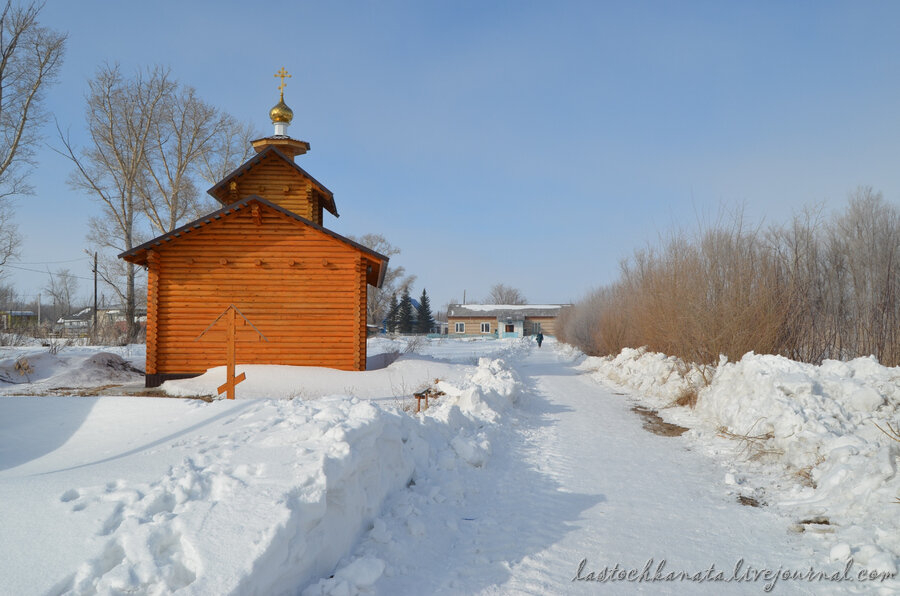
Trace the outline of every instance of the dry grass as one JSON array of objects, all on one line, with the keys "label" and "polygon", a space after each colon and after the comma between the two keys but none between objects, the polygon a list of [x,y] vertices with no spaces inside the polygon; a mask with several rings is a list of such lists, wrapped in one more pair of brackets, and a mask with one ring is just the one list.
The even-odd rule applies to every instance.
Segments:
[{"label": "dry grass", "polygon": [[698,395],[698,390],[694,387],[686,387],[680,391],[673,403],[678,406],[686,406],[692,408],[696,406]]},{"label": "dry grass", "polygon": [[819,455],[814,463],[799,469],[797,475],[803,484],[812,488],[816,488],[817,484],[812,477],[812,470],[826,460],[823,455]]},{"label": "dry grass", "polygon": [[732,432],[725,427],[721,427],[717,429],[717,434],[722,437],[738,441],[742,446],[740,453],[745,455],[751,460],[759,459],[771,455],[783,455],[783,450],[769,447],[767,442],[775,436],[770,432],[756,435],[752,435],[753,429],[759,421],[759,419],[745,434]]}]

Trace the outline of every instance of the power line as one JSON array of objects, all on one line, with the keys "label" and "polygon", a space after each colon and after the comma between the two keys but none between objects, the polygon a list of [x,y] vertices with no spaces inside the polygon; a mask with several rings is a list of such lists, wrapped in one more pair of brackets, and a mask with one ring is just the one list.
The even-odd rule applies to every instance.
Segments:
[{"label": "power line", "polygon": [[19,265],[41,265],[56,264],[69,263],[81,261],[85,260],[89,260],[93,257],[87,256],[69,260],[48,261],[36,262],[23,262],[13,261],[14,264]]},{"label": "power line", "polygon": [[[48,274],[49,272],[45,270],[38,270],[22,267],[18,267],[14,265],[7,264],[0,267],[0,269],[7,267],[14,269],[31,272],[43,274]],[[70,274],[69,277],[82,280],[93,281],[93,278],[89,278]]]}]

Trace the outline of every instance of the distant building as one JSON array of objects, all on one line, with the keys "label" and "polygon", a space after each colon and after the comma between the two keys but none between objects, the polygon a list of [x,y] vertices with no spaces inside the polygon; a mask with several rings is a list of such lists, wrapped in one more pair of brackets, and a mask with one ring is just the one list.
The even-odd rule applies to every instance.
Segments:
[{"label": "distant building", "polygon": [[76,312],[69,314],[59,318],[56,322],[54,329],[56,332],[68,337],[76,337],[89,335],[93,319],[93,309],[89,307]]},{"label": "distant building", "polygon": [[546,335],[555,335],[555,327],[556,319],[567,304],[533,305],[453,304],[448,307],[448,336],[493,336],[502,338],[513,337],[522,337],[539,333]]},{"label": "distant building", "polygon": [[[104,308],[98,308],[98,325],[102,326],[107,325],[114,324],[118,326],[126,324],[126,310],[124,305]],[[146,307],[135,306],[135,321],[138,323],[145,323],[147,314]]]},{"label": "distant building", "polygon": [[12,310],[8,311],[0,311],[0,329],[5,330],[19,329],[32,326],[37,324],[37,315],[32,311],[21,311]]}]

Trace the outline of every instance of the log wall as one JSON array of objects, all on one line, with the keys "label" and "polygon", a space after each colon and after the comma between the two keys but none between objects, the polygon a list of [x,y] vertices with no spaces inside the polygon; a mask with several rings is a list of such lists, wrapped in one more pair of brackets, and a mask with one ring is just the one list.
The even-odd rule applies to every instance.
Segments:
[{"label": "log wall", "polygon": [[166,375],[200,374],[209,368],[225,364],[225,324],[218,324],[197,339],[230,304],[234,304],[269,341],[261,340],[254,329],[239,318],[236,351],[239,364],[274,364],[324,366],[347,370],[365,370],[366,357],[366,270],[369,262],[360,252],[334,238],[275,211],[261,208],[243,209],[154,251],[156,256],[149,260],[147,373]]},{"label": "log wall", "polygon": [[257,195],[319,225],[323,225],[322,218],[322,206],[312,182],[301,175],[289,165],[273,155],[269,155],[260,163],[251,168],[246,174],[235,179],[236,184],[235,201],[250,195]]}]

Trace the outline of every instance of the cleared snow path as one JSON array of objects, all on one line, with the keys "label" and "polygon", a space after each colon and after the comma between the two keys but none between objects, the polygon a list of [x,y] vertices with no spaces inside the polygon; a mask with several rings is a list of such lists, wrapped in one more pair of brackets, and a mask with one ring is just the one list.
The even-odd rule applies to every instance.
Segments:
[{"label": "cleared snow path", "polygon": [[[843,574],[844,562],[830,561],[821,536],[814,533],[796,534],[789,529],[793,522],[766,509],[739,505],[732,487],[725,485],[723,465],[694,450],[687,438],[657,436],[643,429],[628,397],[604,388],[576,370],[573,362],[555,351],[553,342],[517,361],[516,369],[528,389],[493,434],[490,458],[479,468],[448,460],[443,470],[434,471],[388,500],[386,511],[334,577],[350,579],[375,566],[375,594],[762,594],[767,584],[775,583],[772,592],[786,594],[887,593],[887,585],[857,580],[858,567],[850,575],[855,581],[766,580],[758,570]],[[684,571],[708,581],[573,581],[575,577],[595,578],[606,568],[618,568],[640,576],[651,558],[649,577],[654,577],[662,560],[666,561],[661,576]],[[740,560],[742,582],[709,581],[731,578]]]}]

